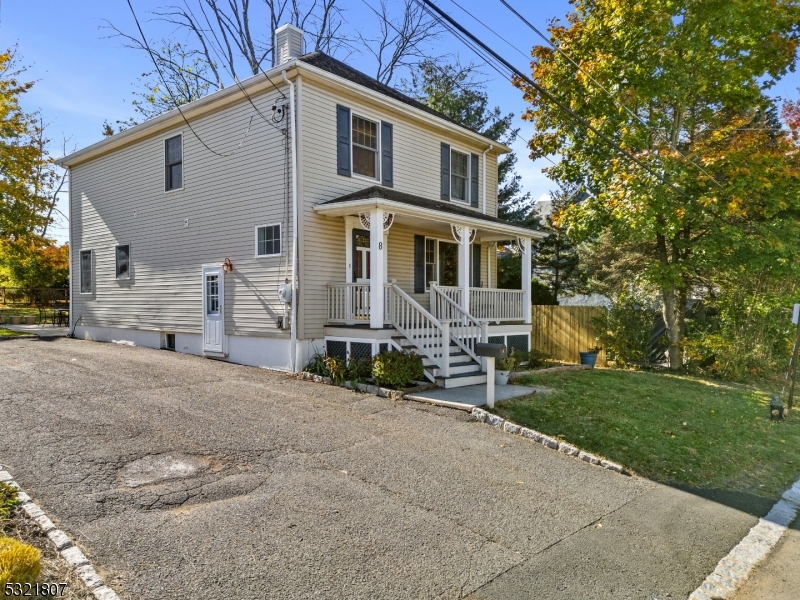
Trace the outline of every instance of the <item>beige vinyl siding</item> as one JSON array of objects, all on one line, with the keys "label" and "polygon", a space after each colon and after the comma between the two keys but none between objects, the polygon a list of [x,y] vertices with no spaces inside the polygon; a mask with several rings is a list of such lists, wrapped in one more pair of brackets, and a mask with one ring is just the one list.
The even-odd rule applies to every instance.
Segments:
[{"label": "beige vinyl siding", "polygon": [[[300,120],[302,169],[300,242],[301,246],[299,332],[301,338],[322,338],[326,315],[326,283],[345,281],[345,228],[343,218],[323,217],[313,211],[313,205],[380,183],[358,177],[345,177],[337,174],[336,121],[336,104],[346,105],[355,114],[393,124],[393,171],[394,189],[434,200],[440,200],[440,143],[445,142],[458,149],[481,156],[488,145],[481,147],[459,135],[457,127],[442,122],[442,129],[435,129],[403,112],[399,112],[363,98],[304,79],[302,84]],[[389,278],[395,278],[404,290],[413,293],[413,234],[402,235],[403,227],[395,224],[390,232],[388,267]],[[497,155],[492,151],[487,155],[488,173],[487,184],[488,214],[496,215]],[[408,270],[406,275],[398,271],[398,256]],[[481,172],[479,187],[482,194],[483,184]],[[483,212],[481,198],[477,212]]]},{"label": "beige vinyl siding", "polygon": [[[200,137],[218,153],[232,153],[242,143],[233,156],[219,157],[205,149],[186,125],[158,133],[71,168],[72,215],[73,319],[81,318],[81,325],[200,333],[202,329],[202,265],[221,265],[225,258],[230,258],[235,270],[225,276],[225,326],[228,334],[287,335],[276,327],[276,320],[283,315],[283,305],[277,300],[277,288],[283,282],[291,247],[291,206],[286,197],[284,138],[277,128],[263,121],[245,99],[191,122]],[[183,135],[183,189],[164,193],[164,140],[178,133]],[[281,223],[282,251],[281,257],[255,258],[255,226]],[[80,294],[79,250],[91,248],[95,255],[94,292],[89,296]],[[131,281],[115,281],[114,247],[123,243],[131,244]],[[265,115],[279,95],[275,91],[252,98]]]}]

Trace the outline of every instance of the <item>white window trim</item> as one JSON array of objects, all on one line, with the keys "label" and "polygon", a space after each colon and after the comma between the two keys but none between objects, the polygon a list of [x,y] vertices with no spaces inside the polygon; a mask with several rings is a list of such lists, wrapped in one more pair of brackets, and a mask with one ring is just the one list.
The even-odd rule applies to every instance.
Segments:
[{"label": "white window trim", "polygon": [[[449,185],[450,201],[471,206],[471,196],[472,166],[472,153],[469,151],[462,148],[450,145],[450,187]],[[452,194],[453,189],[452,180],[453,176],[452,159],[452,155],[453,151],[466,155],[467,159],[467,175],[465,193],[466,199],[464,200],[454,198]]]},{"label": "white window trim", "polygon": [[[372,182],[382,182],[382,120],[373,116],[368,116],[361,112],[357,112],[351,109],[351,113],[349,125],[350,127],[350,153],[351,175],[352,177]],[[353,128],[353,117],[358,117],[377,124],[377,144],[376,173],[376,177],[374,178],[356,173],[354,169],[353,152],[354,143]]]},{"label": "white window trim", "polygon": [[[95,280],[95,262],[94,258],[95,254],[92,248],[87,249],[82,247],[79,251],[79,281],[78,279],[79,294],[85,296],[90,296],[94,294]],[[91,267],[91,274],[90,279],[91,291],[85,293],[82,288],[83,270],[82,255],[85,251],[90,253]]]},{"label": "white window trim", "polygon": [[[115,244],[115,280],[120,281],[127,281],[131,280],[132,255],[131,248],[132,247],[130,243]],[[128,271],[126,276],[118,276],[117,273],[118,269],[117,258],[117,248],[123,246],[128,246]]]},{"label": "white window trim", "polygon": [[161,146],[162,158],[165,158],[161,166],[166,167],[166,141],[175,137],[181,136],[181,155],[182,177],[182,187],[166,190],[167,180],[166,168],[165,168],[163,185],[164,193],[167,194],[184,190],[185,186],[185,169],[183,168],[185,164],[184,157],[184,150],[183,131],[174,132],[161,139]]},{"label": "white window trim", "polygon": [[[270,224],[264,224],[255,226],[254,232],[255,254],[255,258],[266,258],[280,256],[282,255],[283,239],[282,223],[272,223]],[[268,227],[273,227],[278,226],[279,236],[279,252],[271,254],[258,254],[259,247],[258,232],[259,228]]]},{"label": "white window trim", "polygon": [[[435,274],[436,276],[434,280],[437,284],[441,286],[439,269],[440,271],[440,260],[439,262],[440,249],[439,245],[443,242],[458,245],[453,239],[441,238],[429,236],[425,236],[425,241],[429,240],[433,240],[436,242],[435,257]],[[425,286],[426,292],[430,290],[429,282],[425,281]],[[430,263],[425,262],[425,266]],[[450,287],[449,285],[444,287]]]}]

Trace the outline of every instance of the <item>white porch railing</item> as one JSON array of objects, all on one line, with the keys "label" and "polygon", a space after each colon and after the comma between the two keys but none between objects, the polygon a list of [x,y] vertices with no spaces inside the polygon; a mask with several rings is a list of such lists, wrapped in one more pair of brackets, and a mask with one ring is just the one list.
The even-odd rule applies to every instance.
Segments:
[{"label": "white porch railing", "polygon": [[[469,310],[471,316],[478,320],[495,322],[510,321],[524,321],[526,317],[524,312],[525,300],[525,290],[515,290],[491,288],[469,288],[470,297]],[[448,287],[436,286],[438,291],[459,306],[463,306],[462,299],[463,290],[459,287],[450,286]],[[433,298],[433,285],[431,285],[431,297]],[[437,318],[441,318],[437,313],[432,311]]]},{"label": "white porch railing", "polygon": [[417,347],[422,354],[436,364],[442,377],[449,377],[449,341],[451,337],[448,323],[442,323],[435,318],[412,298],[396,285],[388,285],[385,290],[385,294],[388,299],[387,312],[389,322],[401,333]]},{"label": "white porch railing", "polygon": [[327,323],[334,323],[353,324],[370,321],[370,283],[344,283],[342,284],[327,284]]},{"label": "white porch railing", "polygon": [[488,341],[488,322],[480,322],[468,313],[437,285],[431,284],[431,313],[443,323],[450,323],[450,339],[477,362],[482,362],[481,358],[476,354],[475,343]]}]

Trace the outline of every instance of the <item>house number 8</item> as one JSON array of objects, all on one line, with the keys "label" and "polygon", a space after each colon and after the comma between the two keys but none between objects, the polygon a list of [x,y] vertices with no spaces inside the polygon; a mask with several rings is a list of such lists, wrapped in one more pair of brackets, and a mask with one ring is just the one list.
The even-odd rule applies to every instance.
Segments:
[{"label": "house number 8", "polygon": [[380,243],[379,241],[379,245],[378,249],[380,250],[384,249],[381,247],[383,246],[381,241]]}]

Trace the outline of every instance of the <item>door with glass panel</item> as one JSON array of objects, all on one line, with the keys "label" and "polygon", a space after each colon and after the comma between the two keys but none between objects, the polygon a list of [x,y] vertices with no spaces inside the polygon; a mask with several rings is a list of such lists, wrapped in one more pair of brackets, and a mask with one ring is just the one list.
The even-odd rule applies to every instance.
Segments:
[{"label": "door with glass panel", "polygon": [[[353,229],[353,282],[360,284],[369,284],[371,275],[370,238],[370,232],[366,230]],[[360,320],[369,319],[369,308],[370,294],[369,285],[356,285],[352,289],[351,301],[355,317]]]},{"label": "door with glass panel", "polygon": [[203,346],[204,352],[223,354],[225,350],[224,345],[224,281],[222,267],[203,267],[203,338],[204,342]]}]

